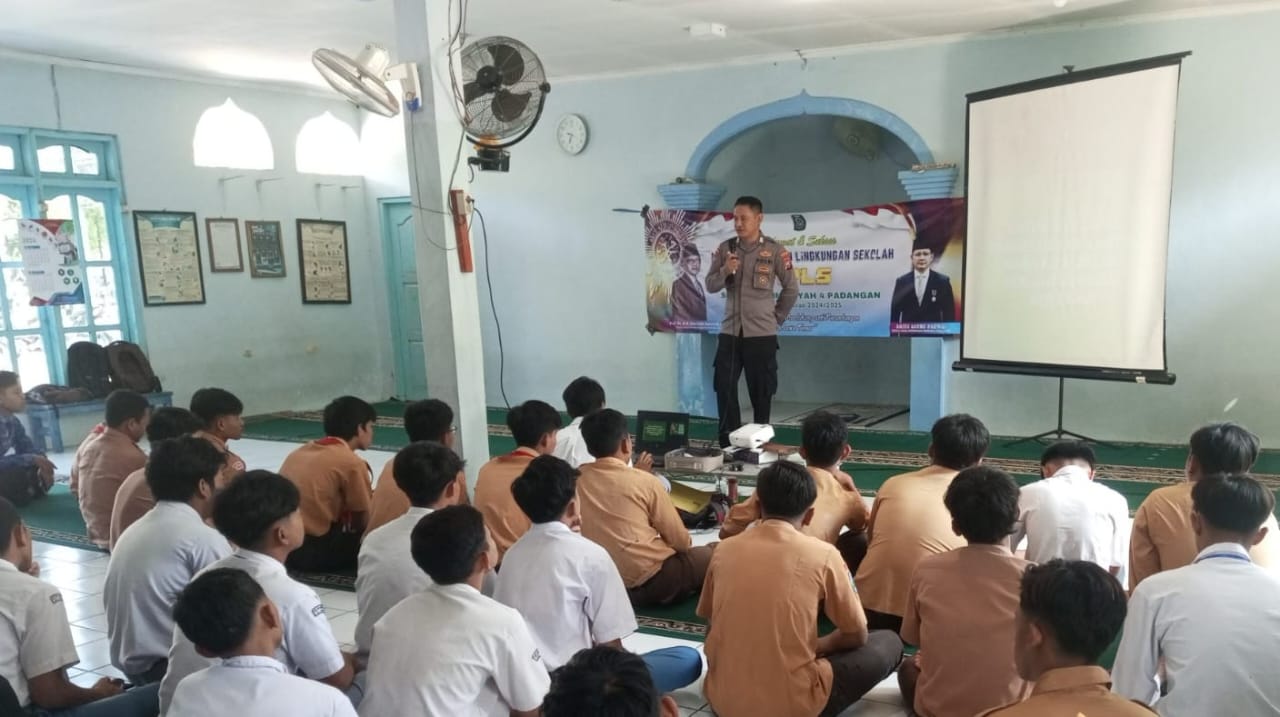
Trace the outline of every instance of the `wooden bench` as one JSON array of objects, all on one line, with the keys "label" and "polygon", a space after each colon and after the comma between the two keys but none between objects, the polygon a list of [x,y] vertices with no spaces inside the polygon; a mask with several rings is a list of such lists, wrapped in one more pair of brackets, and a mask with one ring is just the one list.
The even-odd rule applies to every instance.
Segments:
[{"label": "wooden bench", "polygon": [[[96,414],[100,420],[105,410],[105,398],[91,401],[61,404],[43,404],[27,403],[26,412],[30,426],[31,439],[38,450],[57,453],[65,450],[60,421],[62,417],[72,415]],[[158,392],[145,394],[152,408],[172,406],[172,392]]]}]

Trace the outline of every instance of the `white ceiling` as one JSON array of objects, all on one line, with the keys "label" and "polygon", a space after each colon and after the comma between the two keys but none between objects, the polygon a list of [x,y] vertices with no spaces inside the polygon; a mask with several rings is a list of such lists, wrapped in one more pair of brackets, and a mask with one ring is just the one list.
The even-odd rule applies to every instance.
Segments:
[{"label": "white ceiling", "polygon": [[[1277,4],[1272,0],[1071,0],[1061,10],[1050,0],[468,0],[468,35],[507,34],[525,41],[541,56],[552,79],[641,70],[652,70],[773,56],[801,49],[828,48],[1174,11]],[[323,46],[353,52],[370,40],[392,46],[395,34],[391,0],[0,0],[0,48],[67,58],[251,80],[323,85],[308,59],[312,49]],[[729,27],[726,39],[692,39],[685,28],[696,22],[718,22]]]}]

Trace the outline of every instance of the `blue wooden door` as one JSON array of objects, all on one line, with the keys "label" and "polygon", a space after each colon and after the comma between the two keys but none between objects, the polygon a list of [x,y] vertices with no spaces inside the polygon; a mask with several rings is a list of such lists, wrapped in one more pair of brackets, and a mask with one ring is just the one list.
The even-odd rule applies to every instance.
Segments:
[{"label": "blue wooden door", "polygon": [[405,400],[419,400],[428,395],[416,265],[414,229],[411,206],[409,198],[385,198],[379,200],[382,239],[389,293],[391,327],[395,358],[396,397]]}]

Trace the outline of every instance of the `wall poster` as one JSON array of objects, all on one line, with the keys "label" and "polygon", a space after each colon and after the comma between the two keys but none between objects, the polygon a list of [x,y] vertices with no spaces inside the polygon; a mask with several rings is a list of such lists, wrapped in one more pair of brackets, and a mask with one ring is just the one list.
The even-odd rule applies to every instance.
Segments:
[{"label": "wall poster", "polygon": [[255,278],[283,278],[286,274],[283,249],[281,223],[277,221],[245,221],[251,276]]},{"label": "wall poster", "polygon": [[73,221],[58,219],[19,219],[20,250],[31,306],[85,304],[85,292]]},{"label": "wall poster", "polygon": [[298,219],[297,224],[300,271],[303,303],[351,303],[350,276],[345,222],[305,219]]},{"label": "wall poster", "polygon": [[147,211],[136,210],[132,213],[138,251],[144,301],[147,306],[198,304],[206,303],[196,216],[195,212]]}]

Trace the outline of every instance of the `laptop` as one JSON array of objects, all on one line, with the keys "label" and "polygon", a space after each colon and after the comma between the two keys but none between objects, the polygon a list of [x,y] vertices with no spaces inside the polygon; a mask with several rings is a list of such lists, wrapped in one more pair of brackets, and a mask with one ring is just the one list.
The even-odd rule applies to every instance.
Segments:
[{"label": "laptop", "polygon": [[686,447],[688,443],[690,418],[689,414],[651,411],[639,411],[637,415],[636,430],[635,453],[649,452],[653,457],[655,467],[663,467],[666,452]]}]

